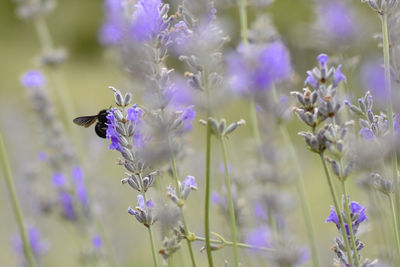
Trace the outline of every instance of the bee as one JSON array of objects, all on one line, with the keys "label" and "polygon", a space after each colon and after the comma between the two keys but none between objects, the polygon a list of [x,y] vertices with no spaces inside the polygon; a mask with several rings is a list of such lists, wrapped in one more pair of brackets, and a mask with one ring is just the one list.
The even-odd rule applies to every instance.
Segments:
[{"label": "bee", "polygon": [[98,115],[88,116],[84,116],[78,117],[73,120],[74,123],[78,125],[83,126],[86,128],[88,127],[97,121],[96,125],[95,126],[95,131],[98,136],[102,138],[106,138],[106,132],[108,127],[106,123],[107,123],[108,119],[107,121],[108,110],[104,109],[97,114]]}]

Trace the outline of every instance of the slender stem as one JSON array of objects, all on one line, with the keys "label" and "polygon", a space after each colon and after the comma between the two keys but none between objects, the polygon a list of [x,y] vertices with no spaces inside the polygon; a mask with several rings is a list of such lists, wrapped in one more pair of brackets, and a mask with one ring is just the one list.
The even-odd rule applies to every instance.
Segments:
[{"label": "slender stem", "polygon": [[24,249],[25,255],[30,267],[36,267],[36,265],[29,238],[27,234],[26,230],[24,226],[23,214],[21,209],[14,184],[12,174],[11,168],[9,162],[8,157],[3,138],[0,131],[0,152],[3,163],[3,165],[5,172],[5,178],[8,190],[10,195],[14,213],[19,229]]},{"label": "slender stem", "polygon": [[223,155],[223,159],[225,171],[225,182],[227,190],[229,206],[230,223],[231,231],[231,235],[233,242],[234,262],[235,266],[239,267],[239,263],[238,254],[236,243],[237,245],[237,237],[236,218],[234,205],[232,193],[231,181],[229,171],[228,161],[227,148],[226,142],[224,138],[226,138],[223,136],[219,139],[221,140],[221,144]]},{"label": "slender stem", "polygon": [[[275,250],[270,248],[264,247],[260,247],[251,245],[244,243],[236,242],[236,244],[233,242],[225,240],[211,239],[210,238],[210,243],[223,245],[224,246],[235,246],[239,248],[253,249],[258,250],[270,252],[275,252]],[[206,238],[196,236],[195,240],[198,241],[206,241]]]},{"label": "slender stem", "polygon": [[152,255],[154,266],[156,267],[158,266],[156,252],[155,245],[154,243],[152,229],[150,225],[149,227],[147,227],[149,235],[149,238],[151,243],[152,251]]},{"label": "slender stem", "polygon": [[393,199],[392,194],[388,194],[389,198],[391,211],[393,226],[395,235],[397,252],[398,254],[398,259],[400,259],[400,240],[398,224],[397,217],[396,218],[395,204]]},{"label": "slender stem", "polygon": [[331,195],[333,199],[335,211],[339,219],[341,231],[342,231],[343,240],[344,240],[349,263],[351,267],[354,267],[353,258],[352,260],[352,255],[349,242],[341,213],[338,202],[335,189],[331,178],[325,161],[323,157],[323,153],[322,151],[319,155],[321,160],[328,183]]},{"label": "slender stem", "polygon": [[[173,153],[171,151],[171,161],[176,190],[179,201],[179,202],[184,200],[181,199],[181,194],[180,190],[179,183],[177,168],[175,157]],[[190,240],[186,238],[187,243],[190,256],[192,264],[193,267],[196,267],[196,264],[193,250],[192,245]],[[185,234],[187,235],[189,234],[189,230],[187,225],[183,211],[183,201],[181,206],[179,203],[180,213],[181,211],[181,217],[184,228]]]},{"label": "slender stem", "polygon": [[304,186],[304,177],[296,153],[294,146],[290,138],[287,128],[284,124],[278,124],[285,143],[289,148],[292,159],[295,165],[296,173],[297,173],[296,186],[299,196],[305,222],[308,236],[311,247],[312,257],[314,267],[320,266],[319,265],[318,252],[316,242],[313,224],[312,223],[311,216],[310,207],[306,198]]},{"label": "slender stem", "polygon": [[[151,225],[150,225],[146,228],[148,228],[149,237],[151,245],[152,251],[152,255],[153,259],[154,267],[157,267],[158,265],[157,261],[156,250],[154,242],[153,235],[151,227]],[[145,205],[146,210],[148,209],[147,206],[147,201],[145,192],[142,192],[143,198]],[[140,187],[143,188],[143,182],[141,174],[139,172],[139,179]]]},{"label": "slender stem", "polygon": [[257,115],[256,110],[256,106],[254,101],[253,99],[250,103],[250,118],[252,133],[254,140],[255,138],[257,150],[259,154],[260,158],[262,158],[261,155],[261,147],[262,143],[260,135],[260,131],[258,125]]},{"label": "slender stem", "polygon": [[248,41],[247,30],[248,29],[247,20],[247,14],[246,9],[247,1],[245,0],[238,0],[239,2],[239,15],[240,19],[241,37],[242,41],[245,45]]},{"label": "slender stem", "polygon": [[[388,121],[390,132],[393,136],[394,132],[393,112],[392,97],[391,83],[390,70],[390,61],[389,40],[387,20],[387,13],[381,15],[383,41],[383,43],[384,69],[385,67],[385,85],[388,97],[387,101],[388,111]],[[397,206],[397,216],[400,216],[400,199],[399,184],[398,169],[398,165],[397,154],[395,150],[392,153],[392,163],[393,179],[395,182],[394,190],[395,194],[395,198]],[[399,220],[399,217],[396,219]]]},{"label": "slender stem", "polygon": [[213,267],[213,263],[211,247],[210,238],[210,213],[209,215],[210,209],[210,191],[211,177],[210,173],[211,167],[210,169],[211,161],[211,127],[209,123],[207,123],[206,146],[206,171],[205,175],[206,179],[205,190],[205,215],[204,219],[205,231],[205,239],[207,255],[209,267]]},{"label": "slender stem", "polygon": [[348,222],[347,224],[349,229],[350,237],[351,239],[353,252],[356,266],[359,267],[360,265],[359,257],[358,255],[357,248],[354,235],[352,224],[351,215],[349,207],[348,196],[346,188],[345,181],[343,180],[341,180],[342,187],[345,203],[345,210]]}]

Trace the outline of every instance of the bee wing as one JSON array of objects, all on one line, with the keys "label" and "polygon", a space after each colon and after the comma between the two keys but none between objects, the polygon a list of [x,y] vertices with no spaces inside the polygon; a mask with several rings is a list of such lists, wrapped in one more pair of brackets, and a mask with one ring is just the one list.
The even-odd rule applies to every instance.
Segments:
[{"label": "bee wing", "polygon": [[97,119],[97,115],[93,115],[95,116],[86,116],[78,117],[73,120],[74,123],[78,125],[83,126],[86,128],[93,124]]}]

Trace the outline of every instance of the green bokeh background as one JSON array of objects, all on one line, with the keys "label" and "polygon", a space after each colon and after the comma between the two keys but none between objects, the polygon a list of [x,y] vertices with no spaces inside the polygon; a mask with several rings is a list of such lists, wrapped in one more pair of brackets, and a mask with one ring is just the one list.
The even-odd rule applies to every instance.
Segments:
[{"label": "green bokeh background", "polygon": [[[35,119],[31,113],[25,90],[18,82],[23,71],[36,67],[33,59],[39,54],[40,48],[32,23],[19,20],[15,15],[16,4],[8,0],[0,1],[0,128],[4,135],[21,202],[27,221],[35,224],[41,231],[44,239],[48,240],[51,246],[43,261],[43,266],[79,266],[76,260],[79,248],[83,246],[83,235],[69,224],[53,216],[49,218],[40,217],[33,210],[30,197],[31,184],[26,178],[37,161],[37,154],[40,150],[40,143],[35,126]],[[108,59],[104,49],[97,43],[97,32],[103,19],[102,0],[69,0],[59,2],[54,12],[46,19],[56,47],[65,47],[69,51],[70,57],[60,70],[73,101],[75,114],[69,114],[70,120],[79,115],[95,113],[99,110],[113,104],[112,96],[107,87],[113,85],[124,90],[126,77],[114,63]],[[126,213],[127,206],[136,204],[136,194],[126,186],[120,186],[120,180],[123,176],[123,170],[114,164],[118,155],[113,151],[108,151],[106,141],[95,139],[92,130],[83,129],[79,129],[85,143],[87,163],[91,176],[86,178],[91,187],[92,200],[101,212],[100,217],[112,245],[117,260],[120,266],[150,266],[151,260],[146,230]],[[317,157],[308,152],[303,146],[301,138],[296,135],[297,131],[304,129],[294,118],[290,123],[292,138],[298,145],[298,152],[306,179],[307,197],[311,206],[320,255],[324,266],[330,265],[334,256],[330,250],[336,232],[335,227],[324,223],[329,211],[331,200],[323,173]],[[293,37],[294,28],[313,20],[312,1],[300,0],[276,0],[272,7],[267,10],[272,16],[278,30],[290,48],[295,71],[300,75],[296,90],[300,89],[305,71],[314,65],[316,55],[323,51],[300,48]],[[185,159],[186,166],[181,169],[183,174],[195,174],[199,184],[199,191],[192,194],[187,204],[187,216],[191,230],[201,235],[203,231],[203,181],[204,129],[196,124],[193,136],[189,138],[191,147],[197,151],[192,159]],[[15,258],[11,246],[11,238],[18,232],[3,178],[0,183],[0,267],[14,266]],[[243,139],[250,136],[250,128],[248,124],[239,130],[230,140],[231,145],[230,154],[234,166],[246,157]],[[299,244],[306,245],[306,235],[300,208],[297,207],[296,211],[290,215],[289,224]],[[236,102],[227,107],[223,114],[228,120],[249,119],[247,103]],[[237,10],[232,6],[221,13],[231,23],[232,39],[230,46],[234,46],[239,34]],[[371,233],[361,238],[367,244],[363,254],[376,258],[375,239]],[[216,171],[221,160],[220,149],[216,144],[213,154],[214,179],[222,183],[223,176]],[[223,221],[215,208],[212,213],[215,224],[212,229],[228,236]],[[375,29],[379,29],[379,20],[373,13],[359,3],[360,12],[364,13]],[[222,266],[224,258],[230,258],[230,249],[215,252],[217,266]],[[379,52],[374,41],[370,38],[370,43],[359,52],[365,54]],[[350,191],[353,198],[362,202],[365,198],[356,187],[351,186]],[[206,266],[206,253],[196,253],[200,266]],[[50,178],[40,173],[36,177],[42,183],[50,183]],[[348,77],[354,89],[359,87],[357,77]],[[255,10],[249,9],[249,21],[254,19]],[[183,256],[188,264],[185,246],[183,245]],[[160,247],[159,232],[157,228],[157,247]],[[170,183],[167,176],[163,178],[165,184]],[[196,166],[194,158],[203,162]],[[199,250],[202,244],[196,244],[194,249]],[[200,113],[197,119],[205,117]],[[49,88],[53,87],[50,81]]]}]

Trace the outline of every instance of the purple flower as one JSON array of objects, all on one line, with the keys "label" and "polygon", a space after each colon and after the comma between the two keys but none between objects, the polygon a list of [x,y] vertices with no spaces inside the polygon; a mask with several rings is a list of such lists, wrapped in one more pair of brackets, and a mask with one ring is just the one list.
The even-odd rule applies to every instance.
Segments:
[{"label": "purple flower", "polygon": [[42,161],[46,161],[48,157],[47,158],[47,154],[43,151],[42,151],[37,154],[39,155],[37,155],[39,160]]},{"label": "purple flower", "polygon": [[[49,245],[42,240],[40,232],[38,228],[31,226],[27,228],[27,233],[30,245],[32,249],[33,255],[37,258],[41,256],[47,252],[49,248]],[[21,236],[14,236],[12,242],[15,253],[19,254],[24,255],[24,249],[22,241],[20,237]]]},{"label": "purple flower", "polygon": [[319,6],[318,13],[319,21],[325,32],[327,34],[336,39],[347,39],[353,37],[355,29],[354,28],[354,19],[352,18],[351,9],[346,5],[342,2],[336,0],[334,1],[322,1],[323,3]]},{"label": "purple flower", "polygon": [[116,127],[117,123],[113,113],[116,108],[112,109],[111,109],[108,114],[107,117],[108,122],[106,123],[108,127],[107,126],[106,134],[106,138],[111,140],[111,145],[110,143],[109,149],[114,149],[118,151],[122,151],[122,148],[120,144],[119,143],[119,134],[116,130]]},{"label": "purple flower", "polygon": [[371,130],[371,129],[364,127],[362,127],[360,131],[360,133],[363,137],[365,140],[370,141],[368,140],[373,140],[375,139],[375,135],[374,134]]},{"label": "purple flower", "polygon": [[388,93],[385,87],[385,80],[384,69],[380,61],[374,60],[376,61],[369,61],[361,66],[361,78],[363,87],[366,91],[370,91],[374,94],[374,99],[378,99],[382,104],[387,99]]},{"label": "purple flower", "polygon": [[142,121],[144,113],[144,111],[136,104],[129,108],[128,107],[127,114],[127,119],[136,124],[138,124]]},{"label": "purple flower", "polygon": [[258,92],[267,90],[275,83],[288,78],[291,72],[290,56],[286,47],[281,42],[275,42],[265,46],[253,45],[240,46],[235,53],[228,58],[228,71],[230,78],[230,84],[235,91],[241,93]]},{"label": "purple flower", "polygon": [[133,39],[140,42],[144,42],[148,41],[156,36],[160,32],[161,28],[161,20],[159,12],[159,8],[161,4],[161,0],[141,0],[135,5],[136,9],[133,15],[133,20],[131,26],[131,30]]},{"label": "purple flower", "polygon": [[99,38],[98,36],[99,41],[102,45],[106,45],[111,46],[119,44],[121,42],[123,35],[123,31],[122,26],[117,23],[113,21],[109,21],[105,23],[104,23],[101,28],[99,34]]},{"label": "purple flower", "polygon": [[46,80],[44,76],[41,71],[35,70],[31,70],[27,72],[23,74],[23,75],[21,78],[21,83],[24,87],[29,88],[40,88],[42,87],[46,84]]},{"label": "purple flower", "polygon": [[192,129],[192,123],[196,115],[196,111],[192,108],[194,108],[194,106],[190,106],[180,111],[182,112],[181,116],[181,119],[183,123],[183,128],[186,133]]},{"label": "purple flower", "polygon": [[254,215],[258,218],[264,220],[268,218],[268,215],[266,211],[265,211],[260,203],[257,203],[254,208]]},{"label": "purple flower", "polygon": [[212,191],[211,200],[213,204],[219,204],[221,200],[221,198],[218,193],[214,191],[213,193]]},{"label": "purple flower", "polygon": [[329,58],[328,57],[326,54],[321,54],[319,55],[318,55],[317,59],[320,63],[321,66],[324,67]]},{"label": "purple flower", "polygon": [[139,208],[144,211],[145,209],[145,204],[143,196],[139,194],[137,197],[138,203]]},{"label": "purple flower", "polygon": [[394,130],[395,134],[399,134],[400,132],[400,116],[398,115],[400,115],[398,112],[394,117]]},{"label": "purple flower", "polygon": [[269,228],[265,226],[264,226],[251,230],[246,236],[246,243],[254,246],[261,247],[268,247],[270,246],[271,238],[271,233]]},{"label": "purple flower", "polygon": [[335,210],[333,206],[331,206],[331,212],[325,222],[327,222],[325,223],[331,222],[335,223],[338,228],[340,228],[340,224],[339,219]]},{"label": "purple flower", "polygon": [[307,75],[308,75],[304,83],[304,85],[310,84],[309,85],[314,88],[318,88],[318,82],[314,77],[311,72],[312,71],[307,71]]},{"label": "purple flower", "polygon": [[97,235],[93,236],[92,240],[92,244],[95,249],[100,250],[102,248],[103,242],[101,237]]},{"label": "purple flower", "polygon": [[88,205],[88,196],[86,188],[84,182],[83,178],[83,174],[82,169],[78,166],[76,166],[73,170],[73,177],[75,181],[76,191],[76,195],[83,207],[87,207]]},{"label": "purple flower", "polygon": [[358,202],[352,201],[350,204],[350,210],[352,217],[355,215],[357,215],[357,219],[355,223],[357,225],[365,221],[368,221],[368,219],[365,213],[366,208],[360,205]]},{"label": "purple flower", "polygon": [[106,19],[99,32],[98,38],[100,43],[103,45],[110,45],[110,46],[119,44],[123,38],[123,34],[125,25],[123,8],[121,0],[106,0],[104,6],[105,15]]},{"label": "purple flower", "polygon": [[341,69],[342,65],[339,65],[336,69],[333,84],[334,88],[335,86],[336,88],[341,81],[347,82],[347,78],[346,77],[341,71]]},{"label": "purple flower", "polygon": [[197,185],[195,181],[195,177],[193,176],[187,176],[183,184],[184,184],[184,186],[192,188],[196,188],[197,190]]},{"label": "purple flower", "polygon": [[[358,228],[361,223],[365,221],[368,221],[367,217],[365,213],[366,208],[362,206],[358,203],[354,201],[353,201],[349,204],[351,223],[354,234],[356,234]],[[336,227],[340,230],[341,226],[340,223],[339,218],[334,208],[331,205],[331,212],[326,220],[326,223],[331,222],[335,223]],[[349,236],[349,233],[350,235],[348,223],[349,225],[349,219],[346,219],[346,215],[344,218],[344,225],[346,229],[346,231]]]},{"label": "purple flower", "polygon": [[73,200],[70,194],[64,191],[63,191],[61,192],[60,193],[59,200],[62,207],[64,217],[69,220],[74,220],[77,218],[76,215],[73,203]]},{"label": "purple flower", "polygon": [[66,180],[63,174],[58,172],[57,172],[53,174],[52,183],[53,181],[53,186],[57,188],[66,186]]}]

